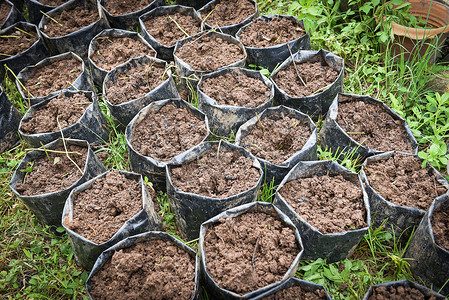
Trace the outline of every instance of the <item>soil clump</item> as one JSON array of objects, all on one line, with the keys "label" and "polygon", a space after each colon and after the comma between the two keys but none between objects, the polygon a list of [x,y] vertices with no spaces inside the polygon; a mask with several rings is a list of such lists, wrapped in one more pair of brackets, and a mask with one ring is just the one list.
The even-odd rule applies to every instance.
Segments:
[{"label": "soil clump", "polygon": [[441,247],[449,251],[449,209],[448,208],[444,209],[438,209],[433,212],[431,221],[435,242]]},{"label": "soil clump", "polygon": [[4,23],[6,20],[11,10],[11,5],[10,5],[5,1],[0,1],[0,25]]},{"label": "soil clump", "polygon": [[254,5],[251,1],[247,0],[229,0],[225,1],[221,0],[216,3],[217,4],[211,6],[210,8],[206,10],[201,12],[203,19],[206,19],[206,23],[215,28],[220,27],[232,25],[241,23],[252,15],[256,13],[256,10]]},{"label": "soil clump", "polygon": [[96,8],[92,7],[76,7],[60,11],[58,15],[51,16],[54,20],[48,19],[50,18],[44,16],[46,19],[42,31],[50,37],[57,37],[64,36],[77,31],[96,22],[100,17]]},{"label": "soil clump", "polygon": [[105,4],[103,4],[104,8],[112,15],[118,16],[119,15],[123,15],[139,11],[151,4],[152,0],[139,0],[129,1],[111,0],[107,0]]},{"label": "soil clump", "polygon": [[47,6],[51,6],[56,7],[61,5],[69,1],[65,0],[39,0],[38,2],[42,4]]},{"label": "soil clump", "polygon": [[29,48],[38,40],[38,36],[36,32],[31,30],[25,30],[21,28],[19,29],[16,25],[15,30],[16,31],[9,29],[7,35],[0,36],[0,47],[1,51],[0,55],[0,59],[4,59],[18,54],[23,52]]},{"label": "soil clump", "polygon": [[372,295],[369,298],[369,300],[399,300],[410,299],[423,300],[421,299],[430,300],[436,300],[435,296],[425,296],[422,292],[417,289],[411,287],[401,286],[395,287],[391,286],[389,287],[382,286],[378,287],[374,287]]},{"label": "soil clump", "polygon": [[327,295],[324,289],[318,289],[312,292],[307,292],[303,290],[300,286],[292,286],[281,290],[272,295],[263,298],[263,300],[327,300]]}]

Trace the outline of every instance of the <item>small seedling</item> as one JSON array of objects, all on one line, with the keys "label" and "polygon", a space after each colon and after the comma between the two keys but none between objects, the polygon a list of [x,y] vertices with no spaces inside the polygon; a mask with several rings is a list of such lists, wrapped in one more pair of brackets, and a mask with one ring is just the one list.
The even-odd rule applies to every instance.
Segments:
[{"label": "small seedling", "polygon": [[182,31],[185,36],[188,37],[189,37],[189,34],[181,27],[179,23],[170,16],[168,16],[169,19],[176,24],[177,28]]},{"label": "small seedling", "polygon": [[65,27],[55,19],[50,16],[41,10],[40,11],[41,13],[55,23],[62,27]]}]

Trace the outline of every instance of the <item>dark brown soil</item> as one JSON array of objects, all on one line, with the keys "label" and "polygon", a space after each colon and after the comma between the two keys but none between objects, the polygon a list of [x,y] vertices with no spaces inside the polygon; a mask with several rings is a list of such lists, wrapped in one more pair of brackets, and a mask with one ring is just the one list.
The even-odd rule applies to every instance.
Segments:
[{"label": "dark brown soil", "polygon": [[423,169],[419,160],[413,156],[409,156],[398,153],[395,153],[394,156],[386,160],[368,163],[364,169],[371,187],[387,200],[397,205],[402,206],[414,207],[427,210],[435,198],[447,192],[446,188],[438,183],[435,176],[430,168]]},{"label": "dark brown soil", "polygon": [[132,1],[112,0],[107,0],[105,4],[103,5],[106,10],[112,15],[122,15],[127,14],[138,11],[145,8],[153,2],[153,0],[136,0]]},{"label": "dark brown soil", "polygon": [[310,137],[311,133],[309,124],[303,123],[297,119],[287,115],[276,113],[274,115],[260,119],[252,128],[248,135],[242,138],[240,145],[248,150],[254,155],[259,158],[266,160],[275,164],[280,164],[291,157],[295,153],[300,151]]},{"label": "dark brown soil", "polygon": [[435,296],[425,296],[422,292],[417,289],[409,287],[399,286],[396,288],[392,286],[388,287],[380,286],[382,287],[377,287],[373,289],[373,293],[369,298],[369,300],[406,300],[404,299],[410,300],[414,299],[419,300],[436,300]]},{"label": "dark brown soil", "polygon": [[135,128],[133,134],[132,146],[140,154],[154,158],[158,160],[167,162],[177,155],[199,144],[208,134],[205,122],[184,108],[177,108],[172,105],[166,105],[156,112],[151,112]]},{"label": "dark brown soil", "polygon": [[242,48],[235,44],[229,43],[221,38],[216,36],[211,37],[205,34],[198,38],[197,38],[182,45],[182,47],[177,50],[175,54],[181,59],[195,70],[204,71],[208,71],[215,70],[219,68],[227,66],[245,58]]},{"label": "dark brown soil", "polygon": [[263,300],[314,300],[327,299],[326,293],[324,289],[318,289],[312,292],[307,292],[302,290],[300,286],[293,286],[286,289],[281,290],[272,295],[263,298]]},{"label": "dark brown soil", "polygon": [[9,14],[9,13],[11,10],[11,5],[4,1],[0,1],[0,25],[4,23]]},{"label": "dark brown soil", "polygon": [[[70,56],[63,59],[53,60],[48,65],[33,69],[33,73],[24,84],[27,89],[23,91],[25,96],[38,97],[46,96],[51,93],[57,91],[67,88],[82,74],[82,62],[71,56]],[[27,93],[27,91],[31,93],[31,95]]]},{"label": "dark brown soil", "polygon": [[241,23],[255,13],[256,11],[254,4],[248,0],[229,0],[225,1],[220,1],[215,5],[212,6],[207,10],[201,12],[202,19],[209,25],[215,28],[220,27]]},{"label": "dark brown soil", "polygon": [[438,209],[433,212],[431,220],[434,237],[437,244],[449,251],[449,210],[446,206],[446,209]]},{"label": "dark brown soil", "polygon": [[352,139],[366,147],[380,151],[385,151],[396,150],[411,153],[413,152],[412,146],[408,140],[406,130],[403,124],[400,120],[394,120],[391,115],[377,105],[363,101],[352,101],[344,103],[339,103],[337,122],[340,126]]},{"label": "dark brown soil", "polygon": [[108,71],[112,70],[115,67],[129,60],[129,59],[145,55],[152,56],[156,56],[156,52],[143,43],[140,39],[134,39],[133,37],[100,37],[96,39],[97,46],[96,50],[90,58],[94,62],[96,66]]},{"label": "dark brown soil", "polygon": [[308,223],[319,231],[324,234],[330,234],[359,229],[366,227],[366,214],[361,187],[355,185],[349,181],[345,180],[342,175],[334,176],[324,175],[307,178],[303,178],[289,182],[280,189],[280,193],[291,207]]},{"label": "dark brown soil", "polygon": [[[49,159],[45,156],[28,165],[24,172],[27,173],[23,183],[18,183],[16,189],[19,194],[29,196],[55,192],[63,190],[69,187],[81,178],[82,174],[79,170],[67,156],[64,147],[61,147],[54,152],[47,149],[47,152]],[[83,171],[87,157],[87,148],[74,145],[67,145],[67,150],[70,157],[77,165]]]},{"label": "dark brown soil", "polygon": [[152,240],[137,244],[129,248],[123,249],[115,252],[110,260],[92,278],[92,287],[91,294],[93,298],[98,300],[107,299],[125,300],[130,299],[154,299],[158,300],[173,299],[183,299],[187,300],[193,297],[195,285],[195,260],[186,252],[172,243],[159,240]]},{"label": "dark brown soil", "polygon": [[289,42],[298,38],[306,34],[305,30],[301,28],[298,22],[286,18],[276,17],[267,22],[263,20],[256,20],[243,30],[239,36],[239,38],[244,45],[252,47],[261,48],[269,47]]},{"label": "dark brown soil", "polygon": [[81,118],[85,111],[91,103],[89,98],[82,94],[75,94],[70,98],[66,97],[62,92],[59,96],[51,100],[51,101],[34,113],[33,117],[26,122],[23,122],[21,128],[22,132],[26,134],[30,134],[54,132],[72,125],[76,123]]},{"label": "dark brown soil", "polygon": [[15,27],[16,31],[9,30],[7,34],[0,36],[0,60],[16,55],[23,52],[32,46],[38,39],[37,33],[35,31],[29,30],[22,31],[22,28]]},{"label": "dark brown soil", "polygon": [[70,221],[68,217],[63,221],[66,226],[80,235],[93,242],[99,244],[106,242],[130,219],[143,209],[142,192],[142,188],[138,181],[126,178],[125,176],[117,171],[111,171],[106,174],[106,176],[95,181],[92,187],[81,192],[77,192],[73,194],[73,219]]},{"label": "dark brown soil", "polygon": [[291,265],[301,249],[297,243],[293,230],[274,217],[257,211],[256,213],[246,213],[233,218],[220,219],[220,223],[208,228],[204,240],[204,249],[207,263],[206,268],[209,274],[220,287],[242,295],[258,289],[281,280]]},{"label": "dark brown soil", "polygon": [[201,84],[201,90],[207,95],[216,101],[218,105],[229,105],[233,106],[254,108],[268,101],[270,96],[270,88],[260,79],[252,78],[243,74],[240,70],[236,69],[216,77],[204,79]]},{"label": "dark brown soil", "polygon": [[308,62],[300,63],[296,62],[296,66],[301,77],[305,84],[305,86],[297,74],[293,63],[292,63],[284,69],[279,71],[274,79],[279,88],[290,96],[293,97],[306,97],[322,91],[334,82],[335,82],[338,77],[339,73],[330,66],[323,66],[320,61],[306,61]]},{"label": "dark brown soil", "polygon": [[44,5],[51,6],[55,6],[53,7],[59,6],[69,1],[65,0],[38,0],[38,2]]},{"label": "dark brown soil", "polygon": [[66,9],[62,11],[57,15],[51,17],[56,21],[54,21],[44,16],[45,20],[45,24],[42,31],[51,37],[56,37],[63,36],[68,34],[79,30],[91,24],[96,22],[100,17],[96,8],[90,8],[75,7],[70,9]]},{"label": "dark brown soil", "polygon": [[[163,16],[158,16],[153,18],[147,19],[144,23],[145,27],[149,34],[161,44],[166,46],[170,46],[174,45],[177,41],[187,37],[195,34],[201,31],[201,22],[191,16],[180,13],[174,13],[169,15]],[[179,28],[180,26],[182,30]],[[188,36],[185,34],[186,32]],[[179,26],[178,28],[177,23]]]},{"label": "dark brown soil", "polygon": [[260,177],[259,171],[253,165],[251,158],[246,158],[238,153],[229,151],[223,149],[219,149],[215,144],[211,151],[196,160],[170,170],[173,185],[182,191],[221,199],[229,197],[248,190],[256,185]]}]

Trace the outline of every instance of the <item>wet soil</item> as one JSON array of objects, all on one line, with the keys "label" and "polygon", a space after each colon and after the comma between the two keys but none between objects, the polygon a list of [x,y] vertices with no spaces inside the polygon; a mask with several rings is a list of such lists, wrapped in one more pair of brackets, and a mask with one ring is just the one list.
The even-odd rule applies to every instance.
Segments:
[{"label": "wet soil", "polygon": [[222,149],[218,149],[218,145],[214,145],[211,151],[197,159],[181,166],[170,169],[173,185],[182,191],[201,195],[203,196],[223,199],[240,193],[248,190],[256,185],[260,177],[259,171],[253,165],[253,161],[249,158],[247,158],[236,152],[233,152]]},{"label": "wet soil", "polygon": [[206,268],[209,274],[220,287],[241,295],[248,293],[281,280],[288,270],[301,249],[296,240],[293,230],[285,225],[280,220],[262,212],[244,213],[233,218],[220,219],[219,223],[208,228],[204,240],[204,248],[206,259]]},{"label": "wet soil", "polygon": [[281,290],[272,295],[262,298],[264,300],[318,300],[323,299],[323,300],[327,299],[327,295],[324,289],[317,289],[312,292],[307,292],[303,290],[300,286],[291,286],[291,287]]},{"label": "wet soil", "polygon": [[339,73],[331,67],[323,64],[319,61],[313,60],[302,63],[296,62],[296,67],[300,76],[298,77],[294,64],[292,63],[284,69],[279,71],[273,79],[280,89],[292,97],[306,97],[321,92],[334,82],[335,82],[338,77]]},{"label": "wet soil", "polygon": [[305,30],[301,28],[298,22],[290,19],[279,17],[275,17],[268,22],[261,20],[256,20],[243,30],[239,36],[239,38],[244,45],[257,48],[264,48],[286,43],[296,39],[306,34]]},{"label": "wet soil", "polygon": [[394,287],[392,286],[388,287],[380,286],[382,287],[377,287],[373,289],[373,293],[369,298],[369,300],[399,300],[410,299],[423,300],[421,299],[430,300],[436,300],[435,296],[425,296],[422,292],[417,289],[409,287],[402,286]]},{"label": "wet soil", "polygon": [[270,89],[261,79],[253,78],[245,75],[241,70],[236,69],[216,77],[204,79],[201,84],[200,90],[217,102],[218,105],[226,105],[242,107],[254,108],[268,101],[270,96]]},{"label": "wet soil", "polygon": [[218,3],[212,6],[207,10],[201,11],[201,15],[204,21],[205,18],[207,24],[214,28],[232,25],[241,23],[252,15],[256,13],[256,10],[254,5],[251,1],[247,0],[229,0],[225,1],[221,0]]},{"label": "wet soil", "polygon": [[[19,194],[28,196],[37,195],[59,191],[66,189],[69,187],[81,178],[82,174],[72,161],[67,156],[64,147],[61,147],[55,150],[60,152],[57,152],[46,150],[49,158],[45,155],[31,163],[22,171],[27,173],[23,183],[18,183],[16,189]],[[67,153],[80,169],[84,171],[84,167],[86,162],[88,149],[86,148],[74,145],[67,145]]]},{"label": "wet soil", "polygon": [[92,289],[90,293],[94,299],[115,299],[119,300],[132,299],[155,299],[159,300],[170,299],[183,299],[188,300],[192,298],[194,294],[195,282],[195,260],[186,252],[172,243],[160,240],[153,240],[143,242],[115,252],[110,260],[92,278]]},{"label": "wet soil", "polygon": [[230,43],[220,37],[214,36],[211,37],[205,34],[200,37],[181,45],[183,46],[177,50],[175,54],[192,68],[195,70],[204,71],[209,71],[218,69],[232,64],[245,58],[244,52],[238,45]]},{"label": "wet soil", "polygon": [[134,12],[136,12],[143,9],[149,5],[154,1],[152,0],[137,0],[131,1],[111,0],[107,0],[103,5],[104,8],[112,15],[117,15],[115,16],[127,14]]},{"label": "wet soil", "polygon": [[38,40],[38,36],[36,32],[31,30],[25,30],[19,27],[14,27],[14,30],[9,30],[0,36],[0,60],[16,55],[23,52],[29,48]]},{"label": "wet soil", "polygon": [[[161,44],[168,47],[174,45],[177,41],[187,37],[195,34],[201,31],[201,22],[190,15],[186,15],[181,13],[173,13],[173,14],[162,16],[158,16],[153,18],[147,19],[144,23],[146,29],[151,36]],[[179,26],[178,28],[177,23]],[[187,33],[188,35],[184,34]]]},{"label": "wet soil", "polygon": [[96,66],[104,70],[109,71],[115,67],[129,60],[129,59],[145,55],[156,57],[156,51],[150,48],[139,39],[137,39],[130,37],[100,37],[95,40],[96,44],[96,50],[90,58],[94,62]]},{"label": "wet soil", "polygon": [[96,7],[75,7],[70,9],[66,9],[51,17],[56,21],[54,21],[44,16],[45,19],[43,29],[42,31],[50,37],[58,37],[66,35],[77,31],[96,22],[100,17],[96,8]]},{"label": "wet soil", "polygon": [[115,81],[106,82],[106,89],[105,93],[110,103],[114,105],[118,105],[130,101],[140,98],[144,96],[157,87],[168,78],[166,73],[164,77],[165,67],[163,66],[152,64],[147,65],[139,65],[135,68],[131,68],[125,72],[115,74]]},{"label": "wet soil", "polygon": [[366,219],[366,214],[361,187],[355,185],[349,181],[345,180],[342,175],[332,176],[325,175],[307,178],[303,178],[289,182],[280,189],[280,193],[288,204],[292,207],[295,212],[302,217],[305,221],[323,234],[329,234],[360,229],[367,226]]},{"label": "wet soil", "polygon": [[1,1],[0,4],[0,25],[4,23],[9,14],[11,10],[11,5],[10,5],[6,2],[5,1]]},{"label": "wet soil", "polygon": [[[23,91],[25,96],[36,97],[43,97],[49,94],[69,87],[82,73],[82,62],[74,57],[70,56],[63,59],[51,60],[50,64],[36,68],[33,68],[33,73],[24,84],[27,89]],[[27,94],[27,91],[32,94]]]},{"label": "wet soil", "polygon": [[172,105],[166,105],[156,112],[151,111],[134,129],[133,136],[131,143],[134,149],[141,154],[161,161],[168,162],[174,157],[199,144],[208,134],[205,121],[199,118],[185,108],[178,108]]},{"label": "wet soil", "polygon": [[421,163],[417,158],[395,152],[394,156],[386,160],[368,163],[364,168],[370,186],[388,201],[400,206],[407,206],[427,210],[435,198],[447,192],[447,189],[437,181],[432,169],[428,167],[424,169],[421,167]]},{"label": "wet soil", "polygon": [[38,2],[44,5],[57,7],[58,6],[59,6],[69,1],[65,0],[38,0]]},{"label": "wet soil", "polygon": [[446,209],[438,209],[433,211],[431,220],[434,237],[437,244],[447,250],[449,250],[449,209],[447,206]]},{"label": "wet soil", "polygon": [[93,242],[99,244],[106,242],[130,219],[143,209],[142,192],[142,188],[137,180],[128,179],[117,171],[112,171],[107,173],[105,177],[96,180],[91,188],[73,194],[73,219],[70,221],[68,217],[63,221],[66,226],[80,235]]},{"label": "wet soil", "polygon": [[338,103],[338,110],[337,123],[352,139],[366,147],[380,151],[386,151],[395,150],[412,153],[413,149],[408,139],[405,127],[400,120],[394,120],[392,117],[385,109],[378,105],[363,101],[351,101]]},{"label": "wet soil", "polygon": [[39,110],[34,113],[32,118],[27,121],[22,123],[21,129],[24,134],[32,134],[52,132],[58,131],[74,124],[80,119],[87,109],[92,103],[89,98],[82,94],[75,94],[71,97],[67,97],[62,93],[45,105],[39,108]]},{"label": "wet soil", "polygon": [[309,124],[304,123],[293,117],[279,113],[277,113],[259,120],[252,128],[248,134],[242,138],[240,145],[248,150],[255,156],[275,164],[280,164],[288,159],[296,153],[300,151],[310,137],[311,133]]}]

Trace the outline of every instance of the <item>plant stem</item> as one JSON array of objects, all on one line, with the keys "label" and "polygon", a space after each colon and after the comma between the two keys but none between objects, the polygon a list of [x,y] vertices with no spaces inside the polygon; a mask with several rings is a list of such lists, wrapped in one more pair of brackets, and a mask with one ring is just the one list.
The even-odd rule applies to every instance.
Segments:
[{"label": "plant stem", "polygon": [[48,160],[50,161],[50,157],[47,151],[47,150],[42,142],[43,141],[40,142],[44,152],[45,152],[46,155]]},{"label": "plant stem", "polygon": [[265,130],[264,126],[261,121],[259,117],[257,112],[255,113],[258,120],[258,122],[260,125],[264,134]]},{"label": "plant stem", "polygon": [[206,23],[206,21],[210,15],[214,12],[215,8],[211,10],[208,14],[203,20],[204,23]]},{"label": "plant stem", "polygon": [[54,22],[62,27],[64,26],[61,24],[56,20],[41,10],[40,11],[41,13],[48,18]]},{"label": "plant stem", "polygon": [[32,37],[35,37],[33,34],[29,33],[24,30],[19,28],[16,26],[14,28],[22,32],[23,33],[28,35]]},{"label": "plant stem", "polygon": [[290,46],[290,45],[288,42],[287,44],[290,56],[292,60],[293,65],[297,75],[301,82],[302,82],[303,86],[306,86],[306,83],[300,75],[300,74],[296,65],[295,60],[292,53]]},{"label": "plant stem", "polygon": [[79,166],[76,163],[69,155],[69,152],[68,152],[65,140],[61,126],[59,120],[59,116],[57,116],[57,121],[59,129],[61,134],[64,147],[65,151],[65,153],[68,159],[77,167],[81,174],[83,174],[83,172]]},{"label": "plant stem", "polygon": [[179,23],[170,16],[168,16],[169,19],[175,23],[179,30],[180,30],[187,36],[185,37],[189,37],[189,35],[179,24]]},{"label": "plant stem", "polygon": [[[27,89],[21,82],[17,77],[13,71],[6,65],[5,66],[6,71],[9,71],[14,77],[21,87],[27,92],[30,97],[31,95],[31,98],[35,98],[33,94],[27,90]],[[30,106],[30,101],[28,98],[29,104],[28,102],[30,108],[31,104]]]}]

